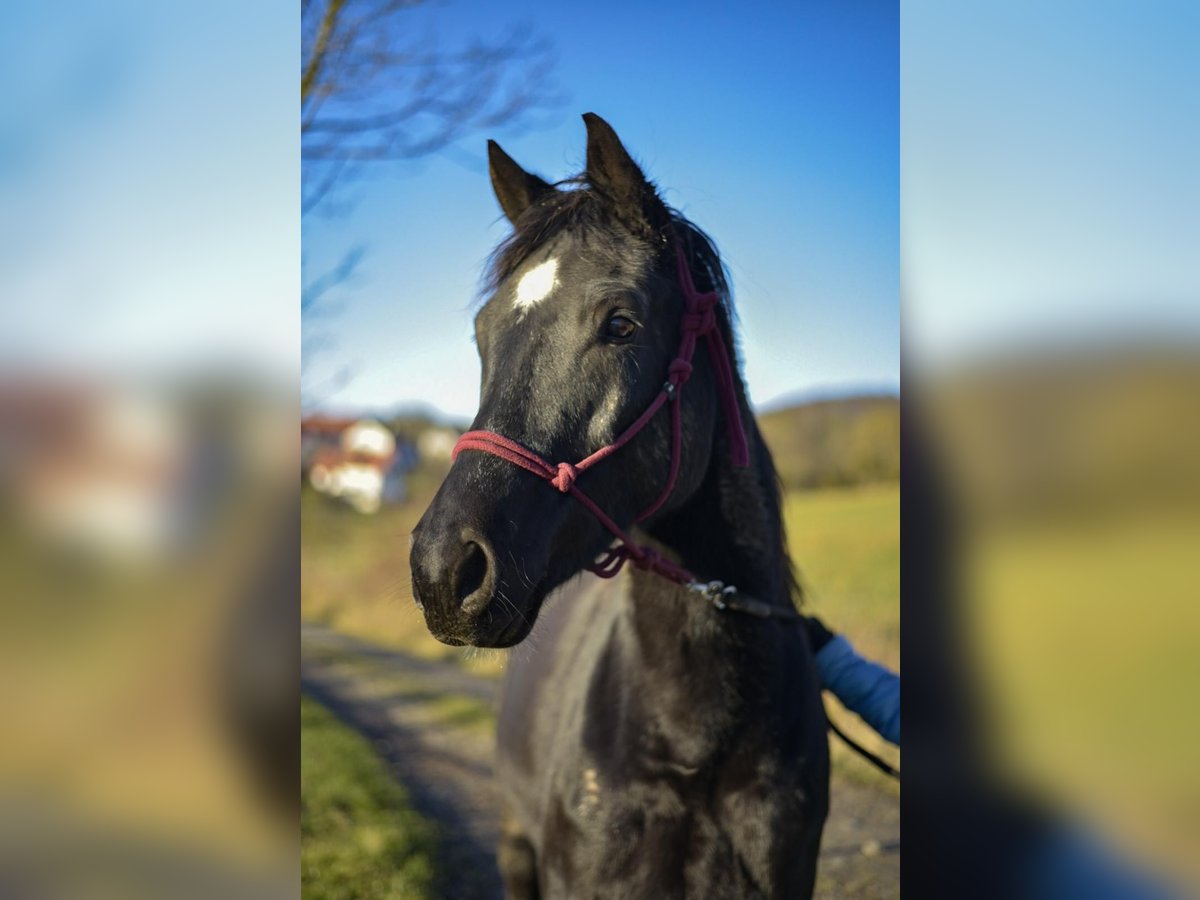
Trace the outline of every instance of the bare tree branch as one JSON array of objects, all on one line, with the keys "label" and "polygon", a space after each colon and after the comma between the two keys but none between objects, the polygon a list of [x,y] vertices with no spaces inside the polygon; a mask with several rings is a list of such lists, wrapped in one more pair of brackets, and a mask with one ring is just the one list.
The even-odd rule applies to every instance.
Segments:
[{"label": "bare tree branch", "polygon": [[344,285],[354,276],[366,252],[366,248],[360,244],[347,252],[336,265],[311,281],[305,284],[301,292],[301,315],[311,317],[317,312],[319,303],[333,288]]},{"label": "bare tree branch", "polygon": [[[344,5],[344,0],[329,0],[323,14],[312,53],[307,57],[301,83],[301,93],[302,103],[307,99],[320,74],[322,65],[326,62],[329,45]],[[309,0],[302,0],[302,15],[311,8]]]},{"label": "bare tree branch", "polygon": [[[460,164],[479,169],[482,161],[455,144],[468,135],[502,128],[511,133],[542,124],[563,101],[552,84],[554,61],[550,43],[521,28],[495,38],[477,39],[453,50],[440,49],[434,34],[418,34],[412,11],[426,0],[301,0],[302,61],[301,66],[302,218],[320,209],[329,214],[338,207],[339,189],[379,164],[440,154]],[[329,295],[353,281],[366,249],[356,245],[327,271],[304,283],[301,293],[302,320],[311,323],[337,313]],[[305,369],[311,357],[329,345],[317,335],[308,336],[301,351]],[[352,375],[343,367],[317,393],[336,393]]]},{"label": "bare tree branch", "polygon": [[322,206],[341,181],[358,171],[346,163],[372,163],[414,159],[436,153],[473,132],[503,127],[511,131],[529,125],[562,102],[551,83],[554,61],[550,43],[521,28],[495,39],[478,39],[455,51],[440,50],[433,36],[416,37],[409,13],[424,0],[302,0],[301,133],[306,175],[301,207],[304,215]]}]

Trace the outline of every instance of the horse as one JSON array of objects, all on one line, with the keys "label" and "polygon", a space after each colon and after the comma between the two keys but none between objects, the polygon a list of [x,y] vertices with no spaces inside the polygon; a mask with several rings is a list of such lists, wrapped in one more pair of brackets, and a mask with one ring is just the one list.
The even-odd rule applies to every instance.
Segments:
[{"label": "horse", "polygon": [[483,373],[478,415],[455,449],[455,462],[411,536],[412,593],[432,635],[450,645],[509,648],[528,639],[532,649],[509,654],[497,727],[497,776],[505,802],[498,865],[511,898],[810,897],[828,804],[829,766],[826,722],[813,656],[795,610],[800,593],[785,541],[778,474],[749,407],[734,348],[730,281],[711,238],[664,201],[605,120],[588,113],[585,172],[554,185],[524,170],[493,141],[488,144],[491,186],[513,232],[494,252],[474,328]]}]

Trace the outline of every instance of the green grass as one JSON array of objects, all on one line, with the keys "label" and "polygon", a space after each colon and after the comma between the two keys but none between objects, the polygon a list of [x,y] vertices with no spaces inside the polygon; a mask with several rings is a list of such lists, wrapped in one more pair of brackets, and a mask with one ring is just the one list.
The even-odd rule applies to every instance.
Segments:
[{"label": "green grass", "polygon": [[785,502],[785,519],[791,552],[806,592],[805,611],[820,617],[832,629],[846,635],[861,652],[898,670],[900,658],[900,488],[895,484],[789,493]]},{"label": "green grass", "polygon": [[301,858],[302,895],[308,900],[371,900],[375,898],[433,898],[435,828],[410,809],[403,788],[392,779],[368,743],[315,702],[301,698],[302,775]]},{"label": "green grass", "polygon": [[[790,492],[785,499],[785,520],[791,553],[806,593],[804,610],[821,618],[829,628],[846,636],[861,654],[899,671],[900,659],[900,487],[895,483],[859,487]],[[831,718],[850,736],[894,764],[900,759],[897,750],[827,694],[826,699]],[[870,767],[836,738],[830,741],[834,771],[890,791],[897,785]]]}]

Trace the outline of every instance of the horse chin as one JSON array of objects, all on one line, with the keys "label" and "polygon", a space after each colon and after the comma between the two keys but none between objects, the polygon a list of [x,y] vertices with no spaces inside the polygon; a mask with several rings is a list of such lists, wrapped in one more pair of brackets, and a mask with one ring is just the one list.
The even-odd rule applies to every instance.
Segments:
[{"label": "horse chin", "polygon": [[439,641],[451,646],[470,646],[499,649],[512,647],[524,640],[532,630],[547,594],[542,585],[538,585],[525,599],[515,602],[507,597],[493,596],[482,614],[474,619],[445,623],[426,622],[432,634]]},{"label": "horse chin", "polygon": [[486,634],[477,634],[468,642],[475,647],[503,649],[514,646],[522,642],[530,633],[536,620],[536,612],[522,616],[512,616],[509,621],[496,630],[491,630]]}]

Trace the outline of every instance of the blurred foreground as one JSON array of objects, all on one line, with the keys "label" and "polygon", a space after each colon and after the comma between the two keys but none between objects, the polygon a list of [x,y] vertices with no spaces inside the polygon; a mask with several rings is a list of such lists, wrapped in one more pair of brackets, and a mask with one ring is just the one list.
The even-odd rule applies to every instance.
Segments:
[{"label": "blurred foreground", "polygon": [[93,3],[6,4],[0,40],[0,246],[0,704],[6,713],[0,750],[0,897],[272,897],[296,894],[296,595],[298,591],[294,472],[299,342],[298,156],[293,79],[299,19],[290,3],[157,4],[139,0]]},{"label": "blurred foreground", "polygon": [[8,715],[0,760],[0,894],[6,896],[294,896],[297,798],[296,711],[298,552],[294,501],[295,419],[285,393],[261,382],[222,378],[147,381],[11,373],[0,385],[0,702]]},{"label": "blurred foreground", "polygon": [[1200,545],[1200,360],[1189,348],[1160,346],[999,351],[989,360],[909,381],[910,396],[917,397],[906,420],[905,487],[910,513],[907,530],[906,639],[910,639],[906,710],[909,794],[924,798],[908,818],[910,833],[937,865],[915,867],[921,891],[988,884],[988,896],[1146,897],[1200,888],[1200,778],[1194,766],[1200,714],[1192,694],[1200,679],[1196,552]]}]

